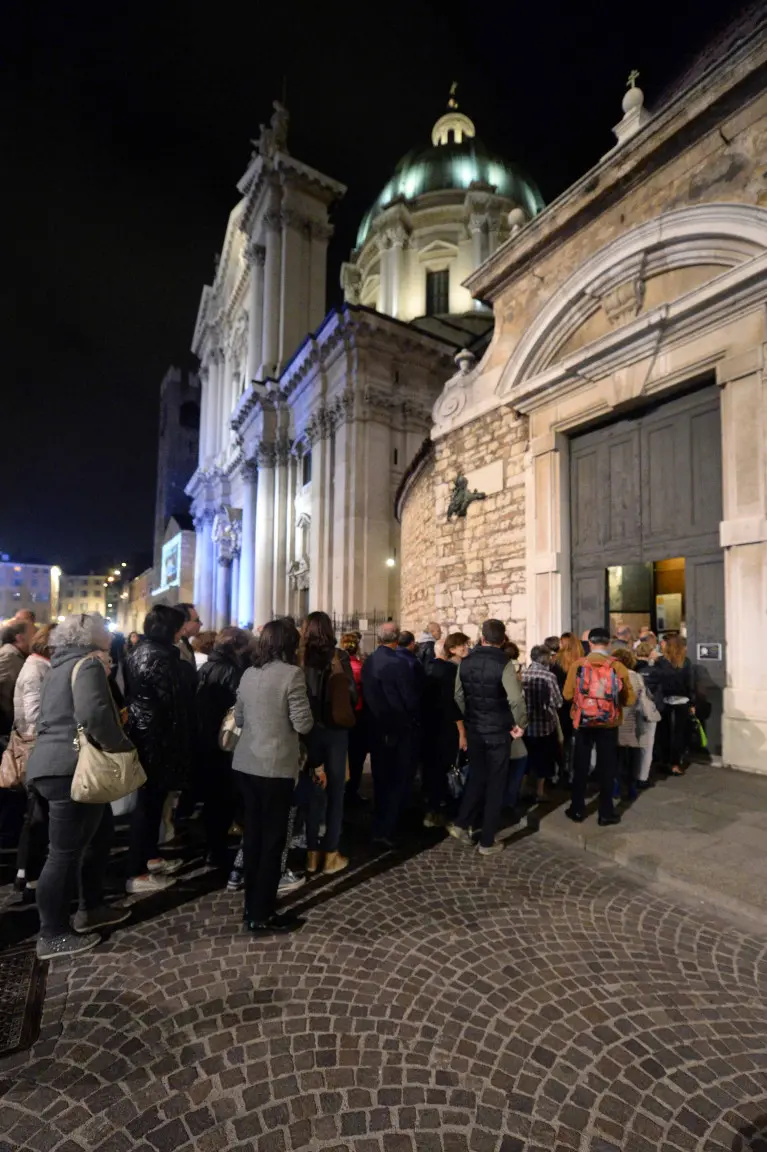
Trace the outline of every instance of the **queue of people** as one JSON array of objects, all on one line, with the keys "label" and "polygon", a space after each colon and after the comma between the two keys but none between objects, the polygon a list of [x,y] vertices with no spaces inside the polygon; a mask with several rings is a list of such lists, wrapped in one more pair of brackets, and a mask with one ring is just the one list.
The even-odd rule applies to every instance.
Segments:
[{"label": "queue of people", "polygon": [[[238,831],[242,841],[227,886],[244,892],[244,923],[255,934],[291,931],[297,919],[277,910],[279,898],[307,881],[287,869],[288,849],[297,826],[305,827],[306,876],[339,874],[350,864],[341,850],[345,805],[365,805],[359,784],[369,754],[373,786],[372,840],[386,849],[396,846],[419,768],[427,828],[446,826],[450,835],[485,858],[504,849],[497,836],[505,807],[516,811],[526,777],[530,802],[544,804],[557,777],[572,789],[568,818],[584,820],[588,774],[595,768],[599,786],[599,825],[618,823],[615,801],[625,778],[630,796],[649,786],[653,755],[666,761],[670,776],[684,773],[685,746],[695,687],[683,637],[669,637],[660,648],[652,635],[611,637],[603,628],[591,628],[584,643],[570,632],[533,647],[525,668],[501,621],[485,620],[479,642],[431,623],[419,640],[391,620],[381,627],[375,652],[364,658],[358,632],[336,637],[330,616],[314,611],[298,627],[290,617],[270,621],[256,634],[233,626],[207,634],[193,605],[156,606],[147,614],[143,633],[116,647],[100,616],[76,615],[36,630],[31,620],[12,620],[0,637],[0,735],[14,750],[22,786],[0,792],[0,820],[12,805],[24,807],[16,883],[40,911],[39,957],[67,956],[98,944],[98,931],[128,919],[131,908],[104,902],[103,883],[115,827],[110,806],[73,801],[70,790],[78,759],[77,731],[109,753],[136,749],[147,780],[132,797],[125,888],[133,896],[171,888],[183,864],[159,847],[173,833],[172,808],[179,822],[201,805],[208,865],[229,872]],[[76,896],[79,909],[70,922],[70,903]],[[110,652],[122,662],[118,681]]]}]

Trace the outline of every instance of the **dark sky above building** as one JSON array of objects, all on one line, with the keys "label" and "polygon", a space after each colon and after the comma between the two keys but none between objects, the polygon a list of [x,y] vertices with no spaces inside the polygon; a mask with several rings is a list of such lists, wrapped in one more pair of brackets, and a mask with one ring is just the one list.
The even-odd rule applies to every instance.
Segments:
[{"label": "dark sky above building", "polygon": [[331,244],[328,306],[339,303],[338,268],[352,245],[360,218],[408,148],[427,144],[432,124],[445,107],[450,82],[457,79],[459,103],[488,147],[527,167],[549,202],[610,149],[628,71],[638,67],[648,106],[741,5],[718,0],[691,6],[681,0],[653,0],[612,13],[602,2],[446,4],[249,4],[173,2],[100,5],[11,2],[3,7],[0,90],[3,131],[2,246],[3,449],[0,453],[0,551],[41,556],[71,569],[87,556],[127,554],[151,548],[160,380],[170,363],[194,365],[189,349],[201,288],[209,280],[252,145],[287,77],[291,153],[350,187],[335,213],[336,235]]}]

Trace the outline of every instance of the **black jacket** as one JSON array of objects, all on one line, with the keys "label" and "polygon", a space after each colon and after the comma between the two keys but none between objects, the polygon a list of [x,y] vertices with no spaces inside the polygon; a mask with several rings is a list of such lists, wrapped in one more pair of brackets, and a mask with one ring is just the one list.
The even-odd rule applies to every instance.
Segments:
[{"label": "black jacket", "polygon": [[422,641],[417,644],[415,655],[426,673],[436,659],[435,650],[436,645],[434,639]]},{"label": "black jacket", "polygon": [[458,665],[449,660],[435,659],[428,669],[424,683],[423,709],[424,727],[429,731],[441,731],[444,727],[451,731],[455,730],[456,722],[462,720],[463,716],[455,699],[456,676],[458,672]]},{"label": "black jacket", "polygon": [[692,664],[687,658],[681,668],[676,667],[665,657],[660,657],[655,663],[653,669],[653,682],[658,684],[658,694],[663,699],[674,696],[686,696],[694,704],[695,688]]},{"label": "black jacket", "polygon": [[127,659],[128,734],[138,750],[141,762],[150,783],[160,788],[179,789],[188,785],[194,776],[196,747],[196,725],[194,711],[196,684],[195,670],[182,659],[176,647],[143,638]]},{"label": "black jacket", "polygon": [[418,723],[420,699],[414,689],[414,680],[409,662],[401,658],[396,651],[382,644],[365,662],[362,669],[363,698],[366,711],[378,734],[394,734],[411,730]]},{"label": "black jacket", "polygon": [[213,651],[199,670],[195,704],[198,730],[202,750],[205,755],[220,754],[231,759],[231,753],[222,752],[218,744],[221,724],[228,710],[234,706],[239,685],[246,665],[228,653]]},{"label": "black jacket", "polygon": [[462,662],[459,673],[464,695],[466,724],[475,734],[490,739],[507,738],[515,722],[503,681],[503,675],[509,660],[506,654],[499,648],[491,646],[483,646],[473,650]]}]

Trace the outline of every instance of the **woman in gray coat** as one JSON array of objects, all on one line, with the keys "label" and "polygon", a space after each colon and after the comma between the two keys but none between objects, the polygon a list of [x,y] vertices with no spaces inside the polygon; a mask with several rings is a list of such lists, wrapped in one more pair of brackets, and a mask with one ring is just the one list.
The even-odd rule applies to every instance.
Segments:
[{"label": "woman in gray coat", "polygon": [[[37,884],[37,902],[41,925],[36,954],[44,960],[92,949],[101,939],[96,930],[125,921],[131,912],[117,906],[107,907],[103,901],[103,880],[111,848],[113,827],[109,804],[84,804],[71,800],[71,785],[78,759],[77,728],[82,726],[89,739],[107,751],[122,752],[133,749],[123,732],[113,700],[104,663],[95,652],[109,650],[110,637],[100,614],[71,615],[61,622],[49,640],[53,651],[50,670],[43,685],[38,718],[36,744],[27,765],[27,785],[49,812],[49,853]],[[79,909],[71,926],[69,911],[74,891],[79,890]],[[72,675],[79,661],[81,665],[72,684]]]},{"label": "woman in gray coat", "polygon": [[235,707],[235,719],[242,732],[234,753],[233,766],[244,807],[245,921],[250,931],[262,934],[290,931],[296,924],[295,919],[276,914],[277,892],[294,788],[299,769],[299,736],[307,734],[314,725],[303,672],[296,665],[299,637],[294,625],[285,620],[273,620],[264,627],[253,666],[245,671],[240,682]]}]

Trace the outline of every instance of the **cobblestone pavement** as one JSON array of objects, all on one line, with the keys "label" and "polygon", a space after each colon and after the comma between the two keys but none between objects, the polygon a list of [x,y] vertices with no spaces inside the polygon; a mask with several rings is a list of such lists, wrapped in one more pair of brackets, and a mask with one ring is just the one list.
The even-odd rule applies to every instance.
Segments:
[{"label": "cobblestone pavement", "polygon": [[483,860],[448,840],[405,859],[389,858],[296,895],[308,918],[304,929],[288,939],[257,941],[239,931],[240,900],[218,891],[200,895],[192,881],[174,890],[177,907],[160,915],[150,902],[96,951],[51,968],[42,1034],[33,1051],[0,1063],[0,1151],[184,1152],[321,1150],[339,1152],[514,1152],[562,1149],[635,1152],[767,1149],[767,941],[673,904],[610,865],[595,865],[534,838],[521,838],[499,857]]}]

